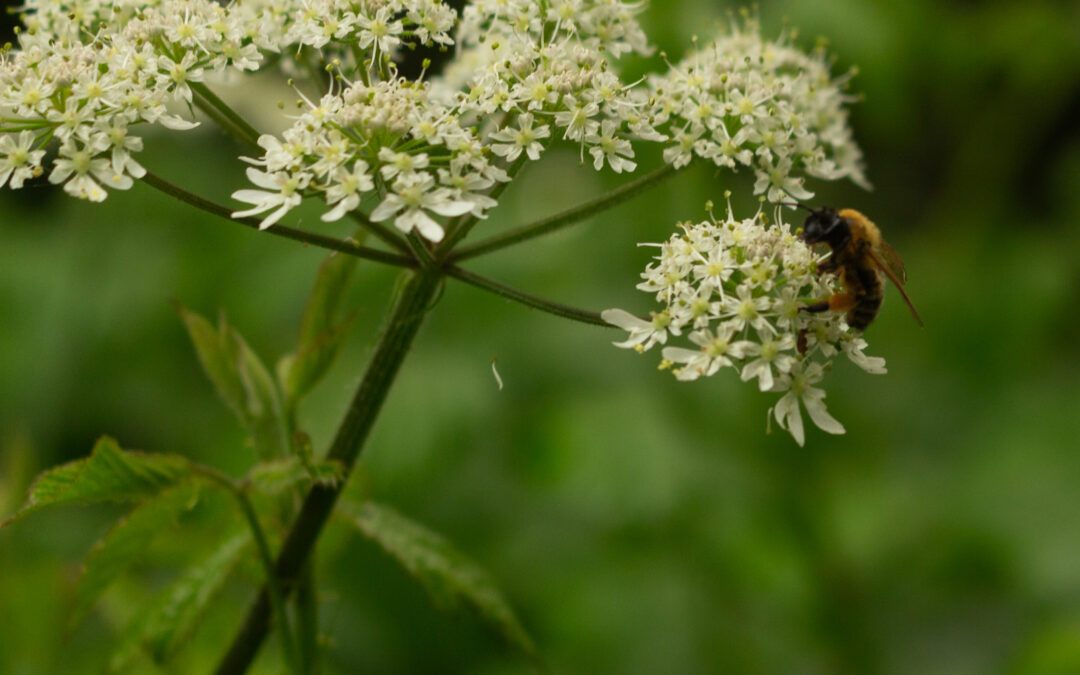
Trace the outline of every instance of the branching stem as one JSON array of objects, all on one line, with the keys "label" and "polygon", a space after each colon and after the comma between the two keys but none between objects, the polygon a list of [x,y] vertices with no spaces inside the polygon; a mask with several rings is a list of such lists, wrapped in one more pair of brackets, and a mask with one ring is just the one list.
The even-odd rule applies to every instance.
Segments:
[{"label": "branching stem", "polygon": [[450,254],[449,259],[454,262],[458,262],[500,249],[559,230],[608,209],[633,197],[657,185],[678,171],[670,165],[666,165],[627,183],[612,191],[594,200],[554,215],[507,231],[461,248]]},{"label": "branching stem", "polygon": [[[416,265],[415,261],[411,258],[362,246],[348,240],[341,240],[281,225],[275,225],[265,230],[268,234],[298,241],[310,245],[398,267],[412,267]],[[148,185],[166,194],[208,213],[252,229],[259,230],[259,220],[254,218],[232,218],[230,209],[187,191],[149,172],[140,180]]]},{"label": "branching stem", "polygon": [[243,142],[257,148],[260,133],[241,116],[204,84],[200,82],[190,82],[189,86],[195,95],[194,100],[197,105],[220,126],[231,133]]}]

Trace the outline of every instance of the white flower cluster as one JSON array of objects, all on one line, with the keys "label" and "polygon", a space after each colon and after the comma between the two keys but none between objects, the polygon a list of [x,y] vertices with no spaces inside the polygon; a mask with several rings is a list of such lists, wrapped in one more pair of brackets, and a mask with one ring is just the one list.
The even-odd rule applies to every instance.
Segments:
[{"label": "white flower cluster", "polygon": [[[280,138],[265,135],[259,142],[266,154],[250,161],[249,179],[260,189],[241,189],[233,197],[252,206],[235,216],[265,215],[261,226],[270,227],[307,195],[320,194],[328,204],[322,220],[332,221],[360,208],[365,196],[372,195],[371,221],[390,221],[404,233],[415,231],[431,242],[441,241],[445,230],[438,219],[471,214],[480,218],[496,203],[491,194],[497,183],[508,181],[515,163],[539,159],[547,143],[557,138],[570,140],[590,155],[597,171],[606,164],[618,173],[636,169],[630,137],[659,136],[642,122],[637,110],[645,104],[610,70],[610,58],[631,51],[646,51],[644,35],[633,17],[638,8],[615,0],[566,0],[550,5],[522,0],[495,0],[469,4],[456,37],[459,53],[445,74],[430,81],[414,82],[397,77],[392,66],[365,61],[337,73],[341,87],[312,104]],[[378,41],[401,33],[400,24],[389,23],[372,42],[362,35],[360,43],[383,52],[395,45]],[[444,41],[432,32],[434,42]]]},{"label": "white flower cluster", "polygon": [[168,111],[170,101],[190,106],[193,100],[192,84],[214,80],[229,71],[254,71],[264,62],[264,52],[281,52],[306,65],[298,47],[324,48],[334,39],[337,52],[376,63],[402,46],[421,44],[449,44],[457,15],[438,0],[255,0],[227,5],[209,0],[28,0],[21,10],[25,29],[19,33],[18,48],[0,55],[0,177],[0,187],[20,188],[26,179],[44,173],[45,147],[54,141],[60,147],[48,179],[74,196],[95,201],[106,199],[106,188],[127,189],[146,172],[132,155],[142,149],[142,139],[129,133],[136,124],[149,123],[172,129],[188,129],[196,125]]},{"label": "white flower cluster", "polygon": [[843,427],[825,410],[825,391],[815,386],[821,381],[836,355],[842,353],[868,373],[885,373],[884,359],[865,355],[866,340],[847,326],[842,315],[809,313],[799,310],[836,292],[835,277],[817,273],[818,257],[783,223],[767,227],[761,213],[751,219],[735,220],[729,205],[726,219],[681,224],[681,231],[659,246],[660,254],[646,269],[638,288],[655,296],[663,308],[646,321],[618,308],[603,313],[604,320],[629,332],[628,339],[615,345],[643,352],[674,337],[685,337],[693,347],[664,346],[662,367],[671,368],[678,380],[693,380],[729,369],[746,381],[756,381],[761,391],[784,392],[772,411],[777,421],[801,446],[805,440],[800,402],[816,426],[830,433],[844,433]]},{"label": "white flower cluster", "polygon": [[652,123],[670,138],[663,159],[677,167],[687,165],[695,155],[732,170],[747,166],[756,173],[755,194],[765,194],[770,202],[810,199],[814,195],[804,185],[805,175],[830,180],[849,178],[861,186],[868,187],[862,168],[862,155],[851,135],[845,105],[854,99],[843,91],[849,76],[831,79],[827,58],[821,49],[809,55],[788,44],[785,38],[774,41],[765,40],[756,21],[748,18],[743,25],[733,25],[729,32],[672,66],[667,74],[650,78]]},{"label": "white flower cluster", "polygon": [[76,197],[97,201],[106,199],[105,188],[126,189],[146,172],[131,154],[142,150],[142,139],[128,133],[133,126],[144,123],[156,124],[172,129],[188,129],[196,125],[167,111],[169,101],[192,101],[191,84],[228,69],[249,70],[257,68],[261,56],[223,7],[210,0],[168,0],[154,4],[88,2],[66,3],[31,0],[24,9],[25,30],[19,34],[19,48],[0,56],[0,133],[12,134],[0,137],[0,173],[16,189],[28,178],[43,173],[44,147],[55,140],[60,147],[48,179]]}]

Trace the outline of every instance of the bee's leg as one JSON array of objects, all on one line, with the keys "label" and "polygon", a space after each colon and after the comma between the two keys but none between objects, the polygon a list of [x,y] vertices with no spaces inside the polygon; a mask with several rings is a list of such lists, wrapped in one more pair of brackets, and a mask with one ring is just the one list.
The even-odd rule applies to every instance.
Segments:
[{"label": "bee's leg", "polygon": [[802,355],[806,353],[808,347],[807,338],[808,329],[804,328],[798,332],[796,347],[799,354]]},{"label": "bee's leg", "polygon": [[820,274],[828,272],[835,272],[839,266],[835,255],[831,255],[817,265],[817,272]]},{"label": "bee's leg", "polygon": [[806,305],[799,309],[811,313],[819,313],[827,311],[845,312],[851,309],[855,303],[855,296],[850,293],[839,293],[831,296],[826,300]]},{"label": "bee's leg", "polygon": [[853,293],[839,293],[830,297],[828,301],[828,309],[835,312],[847,312],[854,308],[857,299]]}]

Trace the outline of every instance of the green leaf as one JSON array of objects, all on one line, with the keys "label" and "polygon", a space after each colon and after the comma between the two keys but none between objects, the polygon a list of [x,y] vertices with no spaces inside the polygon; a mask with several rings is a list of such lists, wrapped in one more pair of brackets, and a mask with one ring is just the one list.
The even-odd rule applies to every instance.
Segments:
[{"label": "green leaf", "polygon": [[270,495],[279,494],[296,486],[317,483],[334,486],[344,478],[344,470],[341,464],[333,461],[314,463],[306,463],[299,457],[291,456],[273,460],[261,462],[252,467],[248,474],[248,479],[260,493]]},{"label": "green leaf", "polygon": [[533,658],[536,654],[535,645],[490,576],[475,563],[457,550],[445,538],[389,507],[369,501],[347,509],[349,522],[364,536],[376,543],[424,586],[437,606],[443,608],[456,608],[463,605],[471,609],[510,644]]},{"label": "green leaf", "polygon": [[115,672],[125,672],[141,647],[159,664],[169,661],[192,635],[208,606],[224,585],[230,575],[247,552],[251,542],[250,533],[246,531],[228,537],[208,558],[186,570],[155,603],[137,617],[133,624],[133,631],[111,661],[110,668]]},{"label": "green leaf", "polygon": [[264,457],[279,456],[286,453],[288,446],[280,395],[276,384],[268,369],[236,329],[222,315],[217,329],[204,317],[178,304],[177,308],[195,347],[200,363],[222,399],[250,432],[257,451]]},{"label": "green leaf", "polygon": [[77,625],[100,595],[115,580],[119,577],[145,552],[156,536],[174,526],[181,514],[193,508],[200,492],[196,483],[185,483],[166,490],[141,504],[114,525],[106,535],[94,545],[87,557],[78,583],[71,621],[72,626]]},{"label": "green leaf", "polygon": [[191,477],[191,465],[187,459],[174,455],[142,453],[122,450],[114,440],[104,436],[96,444],[90,457],[65,464],[45,472],[36,479],[22,508],[12,517],[0,524],[3,527],[41,508],[64,504],[83,505],[106,501],[129,502],[142,500]]},{"label": "green leaf", "polygon": [[251,431],[256,448],[262,457],[272,457],[287,454],[288,446],[280,397],[277,386],[268,369],[239,333],[222,318],[220,329],[236,367],[244,392],[244,413],[243,420]]},{"label": "green leaf", "polygon": [[308,299],[302,319],[297,346],[295,352],[285,356],[278,362],[278,377],[288,401],[294,403],[304,396],[323,377],[335,358],[344,339],[351,327],[353,318],[340,319],[349,286],[357,262],[354,257],[334,253],[328,256],[320,266],[312,292]]},{"label": "green leaf", "polygon": [[176,308],[189,334],[201,365],[222,399],[241,419],[245,419],[246,408],[244,387],[232,353],[225,338],[207,319],[177,303]]}]

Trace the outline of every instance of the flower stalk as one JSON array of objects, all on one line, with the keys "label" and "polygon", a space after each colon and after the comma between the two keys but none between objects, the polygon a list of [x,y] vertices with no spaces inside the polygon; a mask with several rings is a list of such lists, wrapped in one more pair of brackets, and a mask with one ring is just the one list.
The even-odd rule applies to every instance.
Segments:
[{"label": "flower stalk", "polygon": [[508,247],[561,229],[609,209],[640,194],[670,178],[678,171],[673,165],[665,164],[660,167],[621,186],[594,200],[559,213],[490,237],[474,244],[461,247],[449,257],[454,263]]},{"label": "flower stalk", "polygon": [[[327,460],[341,462],[346,478],[353,468],[404,359],[410,349],[439,286],[439,275],[429,270],[411,271],[384,326],[383,331],[363,377],[328,453]],[[316,484],[309,490],[298,515],[287,535],[275,564],[276,579],[283,583],[286,594],[298,580],[346,482],[342,480],[334,484]],[[263,586],[250,610],[244,624],[216,671],[217,675],[240,675],[249,667],[270,627],[269,620],[272,609],[272,595],[268,586]]]}]

